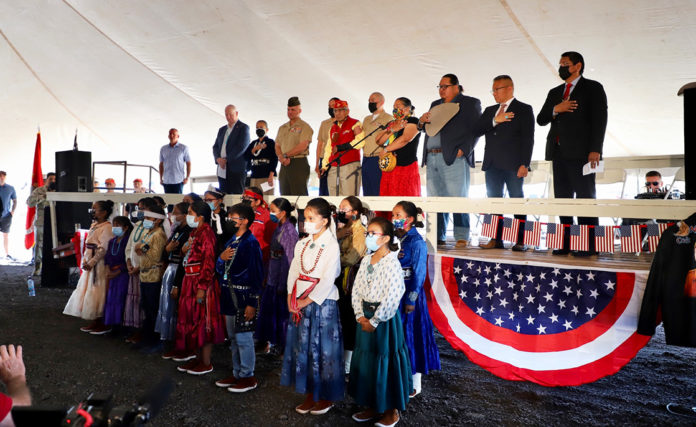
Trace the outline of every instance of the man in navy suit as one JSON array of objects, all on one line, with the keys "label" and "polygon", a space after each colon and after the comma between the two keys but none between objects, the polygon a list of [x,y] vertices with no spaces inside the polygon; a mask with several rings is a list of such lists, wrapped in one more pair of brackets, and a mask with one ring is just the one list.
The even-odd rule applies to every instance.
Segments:
[{"label": "man in navy suit", "polygon": [[[537,123],[541,126],[552,124],[547,137],[546,152],[546,160],[552,160],[554,192],[556,198],[596,198],[595,181],[595,174],[583,175],[583,165],[589,162],[594,166],[600,161],[607,123],[607,98],[601,83],[583,77],[585,63],[583,56],[576,52],[566,52],[561,55],[559,71],[559,76],[566,82],[550,90],[543,106],[537,117]],[[594,247],[594,227],[589,228],[589,251],[576,252],[579,257],[596,254]],[[564,249],[552,251],[556,255],[565,255],[569,253],[570,227],[564,229]],[[578,217],[578,224],[598,225],[598,218]],[[561,224],[573,224],[573,217],[561,216]]]},{"label": "man in navy suit", "polygon": [[[505,186],[511,198],[524,198],[523,187],[523,182],[528,173],[532,155],[534,140],[534,119],[533,110],[530,105],[521,102],[514,97],[514,83],[509,75],[501,75],[494,78],[493,83],[492,93],[497,104],[487,107],[478,121],[475,130],[476,135],[485,135],[486,141],[482,170],[485,171],[486,187],[488,197],[503,197]],[[485,249],[502,248],[502,225],[499,221],[496,237],[485,244],[478,245]],[[511,249],[518,251],[524,251],[523,237],[524,227],[520,225],[516,243]],[[516,219],[525,220],[526,215],[515,215]]]},{"label": "man in navy suit", "polygon": [[244,186],[246,175],[246,161],[244,157],[245,152],[250,143],[250,133],[248,125],[238,120],[238,111],[234,105],[228,105],[225,109],[225,114],[228,124],[219,129],[213,148],[213,152],[217,167],[217,173],[220,190],[227,194],[242,194],[244,190]]},{"label": "man in navy suit", "polygon": [[[426,133],[421,164],[427,167],[427,196],[468,197],[470,172],[469,168],[474,166],[474,148],[478,138],[474,133],[474,126],[481,114],[481,105],[479,100],[462,94],[462,88],[456,75],[448,73],[442,77],[438,86],[440,98],[431,104],[431,109],[437,105],[445,103],[456,103],[460,106],[458,111],[435,136],[429,137]],[[463,214],[454,214],[454,237],[458,248],[467,247],[469,238],[470,225],[468,212]],[[450,213],[438,213],[437,228],[438,244],[445,244],[447,227]],[[420,117],[418,126],[421,130],[430,121],[430,111]]]}]

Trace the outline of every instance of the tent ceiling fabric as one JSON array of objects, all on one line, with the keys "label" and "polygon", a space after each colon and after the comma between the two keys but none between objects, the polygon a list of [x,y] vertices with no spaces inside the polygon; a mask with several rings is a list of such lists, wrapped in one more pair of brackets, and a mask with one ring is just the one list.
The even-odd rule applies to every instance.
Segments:
[{"label": "tent ceiling fabric", "polygon": [[[93,151],[93,160],[126,160],[155,165],[170,126],[180,129],[181,141],[192,149],[194,176],[214,173],[211,147],[218,127],[225,123],[223,109],[230,102],[240,109],[240,119],[253,127],[255,120],[267,119],[271,137],[285,120],[286,98],[299,95],[303,105],[303,117],[316,130],[325,117],[328,97],[337,96],[350,102],[352,116],[361,119],[367,114],[367,98],[373,90],[384,92],[388,112],[395,97],[409,96],[420,116],[437,96],[436,86],[444,73],[457,73],[467,94],[480,98],[484,106],[494,103],[490,91],[493,76],[509,73],[515,81],[517,97],[539,111],[549,89],[561,83],[555,72],[561,51],[579,50],[587,60],[585,75],[603,83],[609,99],[609,123],[604,156],[622,156],[679,153],[683,152],[682,101],[675,95],[678,88],[692,80],[696,62],[696,3],[690,0],[618,2],[599,1],[451,0],[380,2],[361,0],[352,2],[324,1],[205,0],[101,1],[81,0],[49,1],[0,1],[0,43],[3,117],[0,138],[3,154],[11,151],[22,167],[30,163],[36,126],[41,125],[44,151],[70,149],[75,128],[79,128],[80,149]],[[547,128],[537,127],[534,159],[542,159]],[[53,157],[44,155],[44,168],[53,169]]]}]

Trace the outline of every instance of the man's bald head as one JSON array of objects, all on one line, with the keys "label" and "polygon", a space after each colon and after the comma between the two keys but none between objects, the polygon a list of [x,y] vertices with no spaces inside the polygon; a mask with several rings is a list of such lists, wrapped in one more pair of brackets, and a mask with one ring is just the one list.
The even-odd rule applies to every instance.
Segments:
[{"label": "man's bald head", "polygon": [[227,120],[230,127],[234,125],[236,122],[238,118],[238,112],[235,106],[231,104],[225,107],[225,116]]}]

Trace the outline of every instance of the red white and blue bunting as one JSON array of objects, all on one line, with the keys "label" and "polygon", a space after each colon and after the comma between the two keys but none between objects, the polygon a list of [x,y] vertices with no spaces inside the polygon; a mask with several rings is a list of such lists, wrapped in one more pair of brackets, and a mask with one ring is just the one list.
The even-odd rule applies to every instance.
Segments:
[{"label": "red white and blue bunting", "polygon": [[530,381],[546,386],[570,386],[584,384],[615,373],[631,360],[650,338],[636,333],[638,317],[648,271],[620,271],[588,267],[562,266],[540,263],[500,263],[482,259],[429,255],[427,284],[429,311],[434,324],[453,347],[464,352],[471,361],[504,379]]}]

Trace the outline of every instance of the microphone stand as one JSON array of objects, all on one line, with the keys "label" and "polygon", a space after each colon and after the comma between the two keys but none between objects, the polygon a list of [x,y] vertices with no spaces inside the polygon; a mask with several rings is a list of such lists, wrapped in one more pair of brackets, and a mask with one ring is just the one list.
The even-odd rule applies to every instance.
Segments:
[{"label": "microphone stand", "polygon": [[334,163],[335,163],[337,169],[336,180],[336,195],[341,195],[339,194],[340,176],[340,159],[348,152],[353,149],[372,135],[379,130],[385,129],[388,125],[380,125],[371,132],[363,137],[362,139],[354,143],[351,143],[349,149],[341,151],[337,157],[333,160],[328,163],[326,170],[321,174],[328,176],[328,173]]}]

